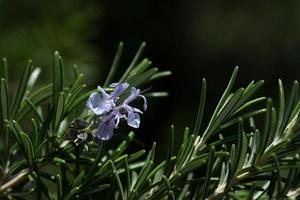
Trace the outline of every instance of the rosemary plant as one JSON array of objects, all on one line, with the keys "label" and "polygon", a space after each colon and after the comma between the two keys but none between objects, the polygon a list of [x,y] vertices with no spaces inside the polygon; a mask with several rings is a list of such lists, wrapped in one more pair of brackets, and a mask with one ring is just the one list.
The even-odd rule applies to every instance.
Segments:
[{"label": "rosemary plant", "polygon": [[[114,79],[119,65],[124,45],[120,43],[110,71],[104,83],[94,90],[86,92],[86,86],[83,82],[83,76],[73,67],[74,79],[68,83],[64,80],[64,68],[62,60],[58,52],[54,52],[53,73],[53,81],[37,89],[35,84],[41,71],[30,61],[25,69],[14,97],[8,89],[8,68],[5,58],[1,83],[0,176],[0,197],[4,199],[99,199],[99,195],[104,199],[128,200],[141,199],[180,199],[297,199],[300,193],[300,172],[299,149],[300,139],[299,124],[300,101],[298,91],[300,86],[296,80],[293,84],[289,97],[285,96],[283,84],[279,79],[279,105],[274,105],[271,98],[256,96],[256,92],[262,87],[264,81],[252,82],[244,88],[233,90],[234,83],[237,77],[238,68],[235,69],[224,92],[207,124],[202,123],[206,97],[206,80],[202,79],[202,88],[198,112],[194,128],[185,128],[181,146],[178,151],[174,149],[175,127],[171,126],[169,136],[168,154],[164,161],[159,163],[155,161],[155,141],[151,149],[128,153],[128,148],[134,139],[134,132],[130,131],[122,142],[116,148],[109,145],[114,138],[113,134],[119,123],[126,123],[133,128],[138,128],[147,107],[147,98],[165,96],[166,92],[141,92],[141,88],[146,88],[149,83],[157,79],[172,74],[168,71],[159,72],[157,68],[152,68],[149,59],[141,60],[144,42],[140,47],[132,61],[119,80]],[[144,103],[143,109],[138,108],[133,101],[141,99]]]}]

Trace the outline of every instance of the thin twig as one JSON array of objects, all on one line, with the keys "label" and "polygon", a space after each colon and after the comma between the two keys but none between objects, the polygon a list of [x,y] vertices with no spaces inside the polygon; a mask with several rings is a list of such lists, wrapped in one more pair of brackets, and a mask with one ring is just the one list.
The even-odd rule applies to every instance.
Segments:
[{"label": "thin twig", "polygon": [[19,173],[13,178],[6,183],[0,186],[0,194],[4,192],[8,189],[14,187],[14,186],[19,184],[21,182],[27,177],[29,173],[29,169],[28,168],[23,170]]}]

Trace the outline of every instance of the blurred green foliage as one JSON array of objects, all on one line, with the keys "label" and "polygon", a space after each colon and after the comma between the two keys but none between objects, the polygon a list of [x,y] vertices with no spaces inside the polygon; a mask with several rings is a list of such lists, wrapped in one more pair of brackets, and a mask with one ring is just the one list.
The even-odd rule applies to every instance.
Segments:
[{"label": "blurred green foliage", "polygon": [[[100,18],[101,12],[99,3],[96,1],[84,1],[80,0],[68,1],[61,1],[57,0],[49,1],[37,1],[35,0],[21,1],[16,0],[8,1],[1,0],[0,3],[0,56],[8,59],[10,70],[15,72],[17,70],[24,67],[26,60],[31,59],[39,66],[48,71],[45,67],[49,68],[52,61],[50,55],[56,50],[62,51],[66,65],[72,65],[76,63],[81,67],[96,63],[100,57],[96,47],[90,42],[95,38],[97,33],[94,28]],[[19,77],[10,77],[16,79]]]}]

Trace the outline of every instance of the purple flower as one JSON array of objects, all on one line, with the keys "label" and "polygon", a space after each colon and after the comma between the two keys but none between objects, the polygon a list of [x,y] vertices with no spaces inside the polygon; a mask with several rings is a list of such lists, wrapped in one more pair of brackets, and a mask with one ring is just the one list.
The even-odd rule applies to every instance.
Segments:
[{"label": "purple flower", "polygon": [[[96,137],[101,140],[108,140],[112,137],[114,129],[118,127],[119,122],[123,119],[127,120],[128,125],[134,128],[138,128],[140,125],[140,114],[144,113],[137,108],[131,106],[128,104],[138,97],[142,97],[144,103],[143,107],[145,111],[147,108],[147,102],[145,97],[141,94],[140,90],[133,87],[131,89],[131,94],[122,102],[115,106],[116,101],[115,100],[128,86],[127,82],[122,84],[114,85],[110,86],[115,88],[114,92],[110,95],[106,97],[101,99],[101,101],[97,100],[95,102],[102,102],[97,105],[93,104],[92,100],[96,98],[90,96],[91,101],[90,105],[88,100],[88,106],[93,110],[95,114],[99,113],[98,111],[97,113],[91,108],[91,104],[93,108],[96,107],[99,111],[101,107],[102,110],[103,110],[100,115],[103,115],[102,120],[98,127],[96,131]],[[102,109],[102,108],[106,106],[98,105],[101,104],[108,104],[110,105],[108,109]],[[113,102],[111,103],[111,99]]]},{"label": "purple flower", "polygon": [[104,116],[96,131],[96,137],[101,140],[108,140],[112,137],[114,128],[117,128],[120,121],[120,119],[125,118],[125,115],[122,114],[118,111],[120,110],[115,110],[113,111],[107,115]]},{"label": "purple flower", "polygon": [[129,103],[138,97],[140,97],[143,99],[144,103],[143,107],[145,111],[147,108],[147,103],[146,99],[142,94],[141,96],[140,90],[133,87],[132,86],[130,96],[127,97],[124,101],[122,106],[127,112],[127,124],[132,127],[135,128],[139,128],[140,122],[140,118],[139,114],[140,114],[144,113],[142,111],[138,109],[128,105]]},{"label": "purple flower", "polygon": [[93,92],[90,96],[87,102],[87,106],[97,115],[101,115],[110,111],[115,107],[115,103],[118,97],[122,92],[126,90],[129,85],[128,83],[124,83],[120,84],[116,83],[115,84],[111,84],[110,87],[115,88],[113,92],[110,95],[106,93],[104,89],[98,85],[97,90],[98,88],[99,92]]}]

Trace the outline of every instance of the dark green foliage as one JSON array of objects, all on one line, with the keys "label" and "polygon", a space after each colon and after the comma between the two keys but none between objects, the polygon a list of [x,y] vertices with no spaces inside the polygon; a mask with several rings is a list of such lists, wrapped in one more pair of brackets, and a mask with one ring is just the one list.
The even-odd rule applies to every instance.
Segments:
[{"label": "dark green foliage", "polygon": [[[86,86],[82,83],[83,77],[74,66],[74,80],[70,83],[64,83],[63,65],[61,57],[55,52],[54,57],[52,82],[38,89],[34,84],[40,71],[30,61],[22,77],[16,93],[12,99],[8,90],[6,65],[4,68],[1,89],[0,196],[12,199],[97,199],[101,198],[126,200],[141,199],[196,199],[296,199],[300,193],[300,173],[299,148],[300,142],[299,127],[300,101],[298,91],[298,82],[294,82],[288,99],[285,95],[283,84],[279,79],[279,105],[275,106],[271,98],[255,97],[255,94],[262,85],[264,81],[252,82],[244,88],[233,90],[234,83],[237,76],[238,68],[235,69],[227,87],[207,124],[202,123],[206,97],[206,82],[203,78],[199,107],[194,129],[186,128],[179,151],[174,148],[177,131],[172,124],[166,160],[156,163],[156,142],[149,151],[141,150],[130,154],[128,150],[134,138],[134,133],[130,132],[116,147],[111,147],[110,142],[93,142],[74,144],[72,134],[90,128],[82,123],[81,129],[76,129],[81,119],[90,122],[92,118],[84,104],[92,91],[85,91]],[[129,66],[119,80],[139,88],[158,78],[166,76],[171,72],[158,72],[158,68],[151,68],[151,63],[147,58],[140,60],[145,44],[143,43]],[[123,50],[123,43],[120,43],[110,71],[104,84],[105,88],[111,83],[117,81],[115,76]],[[153,92],[144,95],[149,96],[166,96],[165,92]],[[84,147],[88,147],[88,152],[83,151]],[[121,98],[130,92],[125,91]]]}]

